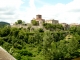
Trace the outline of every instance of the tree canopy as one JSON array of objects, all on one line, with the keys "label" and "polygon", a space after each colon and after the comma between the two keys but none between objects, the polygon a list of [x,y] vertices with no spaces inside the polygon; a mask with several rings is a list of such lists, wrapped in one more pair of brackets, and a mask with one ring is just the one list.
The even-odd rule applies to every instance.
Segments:
[{"label": "tree canopy", "polygon": [[[44,25],[43,24],[44,28],[34,29],[33,31],[29,29],[32,27],[26,28],[28,29],[22,28],[10,27],[6,27],[0,28],[0,46],[1,46],[5,49],[18,60],[71,60],[75,58],[80,57],[80,27],[72,27],[68,30],[64,30],[62,26],[62,25],[45,24]],[[68,36],[73,36],[70,38],[65,38]],[[23,22],[19,22],[20,25]]]}]

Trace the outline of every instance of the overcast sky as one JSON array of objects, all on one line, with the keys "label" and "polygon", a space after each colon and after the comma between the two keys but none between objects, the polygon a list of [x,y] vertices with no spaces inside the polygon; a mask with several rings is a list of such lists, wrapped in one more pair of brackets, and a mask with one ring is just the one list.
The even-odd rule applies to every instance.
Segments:
[{"label": "overcast sky", "polygon": [[62,22],[69,23],[80,23],[80,0],[0,0],[0,21],[5,21],[6,22],[13,23],[19,19],[21,19],[27,23],[28,21],[29,23],[31,19],[36,17],[37,14],[41,14],[44,20],[45,18],[46,20],[49,19],[54,19],[59,20],[60,23],[64,23]]}]

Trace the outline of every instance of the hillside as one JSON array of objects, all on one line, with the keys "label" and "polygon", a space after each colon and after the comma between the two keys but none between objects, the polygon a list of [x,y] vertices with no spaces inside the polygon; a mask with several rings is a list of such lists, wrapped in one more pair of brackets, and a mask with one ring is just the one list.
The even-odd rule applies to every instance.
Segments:
[{"label": "hillside", "polygon": [[3,27],[9,25],[10,27],[10,24],[6,22],[0,22],[0,27]]},{"label": "hillside", "polygon": [[13,56],[18,60],[72,60],[72,59],[80,57],[80,27],[78,26],[79,27],[74,26],[69,28],[68,30],[64,30],[63,27],[64,26],[58,25],[54,25],[48,24],[46,25],[45,23],[44,28],[47,30],[45,30],[41,28],[35,29],[31,29],[31,27],[26,28],[28,29],[23,28],[9,27],[5,27],[0,29],[0,46],[1,46],[5,49]]}]

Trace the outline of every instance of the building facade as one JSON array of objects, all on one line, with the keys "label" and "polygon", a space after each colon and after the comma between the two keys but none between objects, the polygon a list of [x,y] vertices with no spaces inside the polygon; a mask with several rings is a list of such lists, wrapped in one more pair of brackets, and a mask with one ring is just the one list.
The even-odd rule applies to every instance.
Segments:
[{"label": "building facade", "polygon": [[64,28],[64,30],[67,30],[71,27],[66,23],[60,23]]},{"label": "building facade", "polygon": [[78,23],[72,23],[71,22],[70,27],[75,26],[80,26]]},{"label": "building facade", "polygon": [[44,25],[42,24],[45,23],[45,19],[42,19],[42,15],[36,15],[36,18],[31,19],[34,20],[38,22],[39,23],[39,27],[40,26]]},{"label": "building facade", "polygon": [[46,20],[45,23],[57,24],[59,24],[59,21],[57,20],[51,19],[53,20]]}]

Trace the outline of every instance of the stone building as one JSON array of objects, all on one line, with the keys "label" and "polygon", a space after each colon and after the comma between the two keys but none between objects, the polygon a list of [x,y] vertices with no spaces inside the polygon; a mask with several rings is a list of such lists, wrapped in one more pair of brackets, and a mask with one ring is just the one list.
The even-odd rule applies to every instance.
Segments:
[{"label": "stone building", "polygon": [[35,20],[36,21],[40,24],[38,25],[41,26],[44,24],[42,23],[48,23],[55,24],[59,24],[59,21],[57,20],[53,20],[55,19],[48,20],[42,19],[42,15],[38,15],[40,14],[36,15],[36,18],[33,18],[31,21]]},{"label": "stone building", "polygon": [[36,18],[31,19],[34,20],[36,20],[39,24],[39,26],[42,26],[43,23],[45,23],[45,19],[42,19],[42,15],[36,15]]},{"label": "stone building", "polygon": [[66,23],[60,23],[64,28],[64,30],[67,30],[71,27]]},{"label": "stone building", "polygon": [[59,24],[59,21],[57,20],[52,19],[50,20],[46,20],[45,23],[57,24]]},{"label": "stone building", "polygon": [[75,26],[80,26],[78,23],[72,23],[71,22],[70,27]]},{"label": "stone building", "polygon": [[38,15],[40,14],[36,15],[36,20],[42,19],[42,15]]}]

